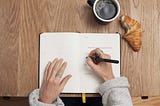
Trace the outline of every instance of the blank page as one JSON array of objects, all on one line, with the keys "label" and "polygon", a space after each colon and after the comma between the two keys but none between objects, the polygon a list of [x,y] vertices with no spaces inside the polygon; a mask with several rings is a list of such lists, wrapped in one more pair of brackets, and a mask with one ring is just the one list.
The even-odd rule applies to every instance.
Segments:
[{"label": "blank page", "polygon": [[40,36],[40,66],[39,70],[40,72],[39,85],[41,86],[42,81],[44,72],[46,66],[49,61],[53,61],[56,58],[63,58],[68,64],[63,76],[63,77],[67,75],[68,74],[72,74],[72,77],[68,82],[63,91],[64,92],[75,92],[79,91],[80,86],[79,85],[80,81],[79,76],[78,70],[77,72],[78,63],[77,61],[79,57],[79,42],[78,33],[42,33]]}]

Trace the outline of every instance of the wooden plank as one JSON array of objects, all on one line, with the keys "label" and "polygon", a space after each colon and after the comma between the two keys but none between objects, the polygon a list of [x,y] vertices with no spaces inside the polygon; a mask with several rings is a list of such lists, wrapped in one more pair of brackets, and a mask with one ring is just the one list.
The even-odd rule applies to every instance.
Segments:
[{"label": "wooden plank", "polygon": [[8,96],[12,95],[16,95],[18,91],[17,87],[18,83],[18,48],[19,50],[18,46],[19,42],[18,43],[19,35],[19,28],[20,22],[19,24],[20,14],[20,1],[18,0],[13,0],[12,2],[9,0],[0,0],[0,95],[4,95]]},{"label": "wooden plank", "polygon": [[[160,9],[159,11],[160,4],[159,0],[153,0],[152,2],[148,2],[144,4],[143,5],[143,14],[141,19],[142,23],[143,26],[145,31],[144,34],[143,40],[142,57],[142,63],[141,63],[143,67],[142,68],[142,75],[141,73],[142,81],[142,95],[146,95],[153,96],[160,95],[160,58],[160,41],[159,43],[160,37],[160,16]],[[141,1],[144,2],[145,2],[145,0]],[[149,5],[149,8],[145,8],[148,7]]]},{"label": "wooden plank", "polygon": [[18,92],[17,96],[24,96],[28,95],[31,91],[32,90],[38,87],[38,49],[38,30],[39,26],[38,21],[38,5],[35,1],[27,0],[23,0],[23,1],[21,4],[21,21],[20,19],[21,27],[19,41],[19,57],[18,59],[19,63],[19,67],[18,86]]}]

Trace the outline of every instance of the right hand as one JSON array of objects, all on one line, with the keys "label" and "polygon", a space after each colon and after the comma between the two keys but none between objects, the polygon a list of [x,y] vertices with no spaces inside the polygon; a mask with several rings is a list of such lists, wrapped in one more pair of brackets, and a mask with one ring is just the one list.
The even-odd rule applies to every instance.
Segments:
[{"label": "right hand", "polygon": [[101,51],[99,48],[92,50],[89,55],[87,59],[87,63],[93,70],[95,72],[105,81],[107,81],[115,78],[114,77],[112,70],[112,64],[107,62],[102,62],[98,64],[95,64],[90,57],[93,56],[97,56],[97,55],[102,58],[108,59],[112,58],[108,55],[103,53],[102,50]]}]

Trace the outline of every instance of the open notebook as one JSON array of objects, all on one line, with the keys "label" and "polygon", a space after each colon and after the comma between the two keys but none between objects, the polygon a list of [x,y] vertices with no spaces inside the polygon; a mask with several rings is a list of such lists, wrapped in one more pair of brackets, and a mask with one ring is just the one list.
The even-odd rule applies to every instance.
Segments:
[{"label": "open notebook", "polygon": [[[112,34],[98,33],[67,33],[63,32],[65,33],[44,33],[40,34],[40,49],[39,78],[39,87],[41,86],[44,72],[46,66],[48,62],[54,60],[55,57],[62,58],[69,63],[65,71],[63,76],[64,76],[68,74],[72,74],[71,78],[66,85],[63,91],[63,93],[80,93],[84,92],[89,93],[97,93],[97,92],[99,85],[103,83],[103,82],[87,65],[85,61],[90,51],[96,48],[98,48],[102,49],[104,53],[110,54],[112,59],[119,60],[120,62],[120,35],[117,33]],[[112,64],[113,72],[116,78],[120,76],[120,63],[118,64]]]}]

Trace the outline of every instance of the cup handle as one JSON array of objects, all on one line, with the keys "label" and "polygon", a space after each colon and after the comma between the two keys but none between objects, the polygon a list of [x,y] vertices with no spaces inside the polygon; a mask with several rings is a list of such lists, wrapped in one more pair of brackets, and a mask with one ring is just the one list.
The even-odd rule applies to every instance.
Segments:
[{"label": "cup handle", "polygon": [[95,0],[87,0],[87,3],[92,7],[93,7]]}]

